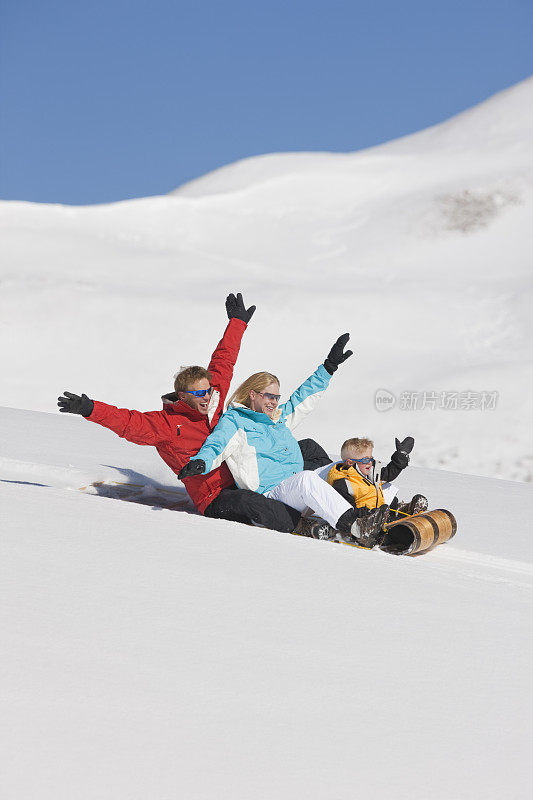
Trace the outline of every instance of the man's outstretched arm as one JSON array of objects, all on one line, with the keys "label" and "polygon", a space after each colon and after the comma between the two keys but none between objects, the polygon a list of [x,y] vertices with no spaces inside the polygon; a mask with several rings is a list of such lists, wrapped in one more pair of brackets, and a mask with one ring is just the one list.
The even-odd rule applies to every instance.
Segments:
[{"label": "man's outstretched arm", "polygon": [[220,390],[223,402],[228,392],[233,375],[233,371],[239,352],[242,337],[247,325],[256,309],[255,305],[246,309],[243,302],[242,293],[235,294],[229,294],[226,300],[226,309],[229,321],[223,336],[212,355],[208,368],[212,375],[212,381]]},{"label": "man's outstretched arm", "polygon": [[126,409],[122,409],[97,401],[93,401],[84,394],[79,396],[66,390],[58,399],[59,412],[78,414],[87,419],[111,430],[122,438],[139,445],[150,445],[155,446],[169,438],[169,432],[168,422],[160,412],[142,412]]}]

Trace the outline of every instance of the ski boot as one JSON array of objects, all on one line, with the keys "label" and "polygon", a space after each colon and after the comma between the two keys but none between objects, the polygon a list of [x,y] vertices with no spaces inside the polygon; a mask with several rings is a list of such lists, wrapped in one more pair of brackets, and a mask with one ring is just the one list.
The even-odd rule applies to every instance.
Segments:
[{"label": "ski boot", "polygon": [[380,545],[385,535],[383,527],[387,520],[389,507],[384,504],[377,509],[366,515],[358,518],[351,527],[351,534],[359,546],[367,549],[371,549],[376,546]]},{"label": "ski boot", "polygon": [[336,527],[342,541],[351,544],[355,544],[366,549],[371,549],[381,543],[385,534],[383,527],[388,516],[389,508],[385,503],[378,508],[372,510],[351,508],[342,514],[336,523]]},{"label": "ski boot", "polygon": [[410,502],[400,502],[396,510],[404,513],[397,516],[400,518],[406,515],[411,516],[425,512],[428,508],[428,502],[427,498],[420,494],[415,494]]},{"label": "ski boot", "polygon": [[321,540],[334,541],[336,537],[336,530],[325,521],[316,517],[301,517],[294,532],[299,535]]}]

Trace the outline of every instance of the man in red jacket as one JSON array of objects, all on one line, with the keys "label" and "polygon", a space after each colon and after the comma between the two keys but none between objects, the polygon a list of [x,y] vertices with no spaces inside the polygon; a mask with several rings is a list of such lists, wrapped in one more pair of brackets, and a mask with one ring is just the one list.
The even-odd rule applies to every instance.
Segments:
[{"label": "man in red jacket", "polygon": [[[246,310],[241,293],[229,295],[225,302],[229,321],[223,336],[212,355],[207,370],[198,366],[189,367],[181,371],[175,378],[174,392],[163,396],[163,410],[147,412],[123,409],[65,391],[57,400],[61,412],[78,414],[113,431],[121,437],[137,444],[154,446],[161,457],[175,474],[194,457],[220,418],[229,389],[243,334],[256,308],[252,306]],[[207,475],[192,476],[183,481],[189,495],[199,511],[207,516],[260,525],[278,530],[293,531],[300,517],[299,513],[284,504],[248,490],[236,488],[231,474],[225,463]]]}]

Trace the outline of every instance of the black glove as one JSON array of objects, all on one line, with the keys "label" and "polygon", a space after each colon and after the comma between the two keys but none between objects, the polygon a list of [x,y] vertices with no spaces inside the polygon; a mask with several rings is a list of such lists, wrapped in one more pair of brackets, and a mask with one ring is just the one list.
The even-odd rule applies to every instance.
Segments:
[{"label": "black glove", "polygon": [[200,459],[189,461],[178,473],[178,479],[182,481],[185,477],[186,478],[201,474],[204,472],[206,465],[204,461]]},{"label": "black glove", "polygon": [[324,362],[324,367],[331,376],[337,370],[339,365],[349,358],[354,353],[351,350],[344,352],[344,349],[350,337],[349,332],[339,337],[331,349]]},{"label": "black glove", "polygon": [[67,391],[65,391],[63,396],[58,397],[58,404],[60,412],[78,414],[88,418],[91,414],[95,403],[84,394],[80,396]]},{"label": "black glove", "polygon": [[406,437],[401,443],[396,437],[395,439],[396,451],[406,454],[408,454],[413,450],[414,444],[414,438],[409,436],[410,437]]},{"label": "black glove", "polygon": [[396,437],[395,441],[396,449],[391,458],[391,462],[398,468],[403,470],[409,465],[409,454],[412,450],[414,446],[414,441],[413,437],[407,437],[401,443]]},{"label": "black glove", "polygon": [[229,319],[236,318],[241,320],[248,324],[256,309],[256,306],[254,305],[247,309],[245,308],[241,292],[236,295],[230,293],[226,299],[226,309]]},{"label": "black glove", "polygon": [[371,509],[365,506],[360,507],[355,509],[357,513],[356,515],[358,518],[365,517],[372,513],[374,513],[375,509]]}]

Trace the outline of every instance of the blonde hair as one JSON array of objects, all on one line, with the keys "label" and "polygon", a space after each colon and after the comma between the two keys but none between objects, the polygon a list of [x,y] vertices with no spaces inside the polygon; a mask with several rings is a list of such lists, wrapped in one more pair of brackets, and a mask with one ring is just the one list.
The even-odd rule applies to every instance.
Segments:
[{"label": "blonde hair", "polygon": [[250,408],[250,399],[249,395],[251,390],[260,393],[269,385],[274,382],[279,385],[279,379],[271,373],[267,372],[259,372],[252,375],[248,378],[236,389],[227,402],[227,407],[236,402],[241,404]]},{"label": "blonde hair", "polygon": [[209,381],[211,381],[212,377],[211,373],[203,367],[197,366],[190,366],[183,369],[175,376],[174,387],[174,392],[187,391],[190,386],[199,380],[205,378]]},{"label": "blonde hair", "polygon": [[354,458],[360,456],[362,452],[370,448],[372,450],[374,446],[373,441],[367,438],[351,438],[344,442],[341,448],[341,458],[344,460]]}]

